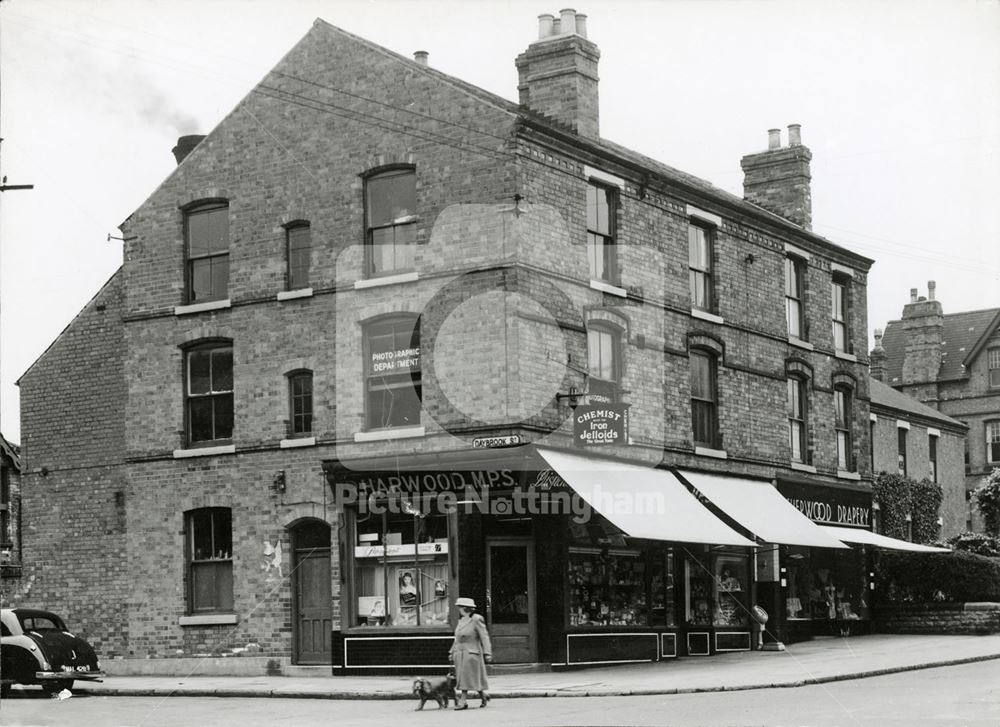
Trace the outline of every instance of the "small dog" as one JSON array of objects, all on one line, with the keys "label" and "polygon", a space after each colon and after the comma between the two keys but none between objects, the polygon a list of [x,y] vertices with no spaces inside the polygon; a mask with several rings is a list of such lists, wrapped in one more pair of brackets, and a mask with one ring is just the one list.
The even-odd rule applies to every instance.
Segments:
[{"label": "small dog", "polygon": [[418,678],[413,681],[413,693],[420,701],[416,711],[422,710],[426,702],[431,699],[435,700],[440,708],[447,708],[450,700],[457,700],[455,692],[456,681],[453,674],[449,674],[445,677],[436,679]]}]

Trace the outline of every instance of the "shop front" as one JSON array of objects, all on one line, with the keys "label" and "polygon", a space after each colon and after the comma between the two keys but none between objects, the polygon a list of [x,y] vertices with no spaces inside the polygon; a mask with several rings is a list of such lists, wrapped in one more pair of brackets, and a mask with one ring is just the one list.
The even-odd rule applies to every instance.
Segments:
[{"label": "shop front", "polygon": [[445,669],[455,615],[452,605],[458,595],[474,598],[493,638],[495,664],[543,663],[558,667],[649,661],[753,648],[749,609],[754,602],[751,541],[715,517],[670,471],[536,447],[512,447],[484,451],[414,456],[390,469],[382,460],[325,463],[327,477],[341,512],[338,551],[340,559],[340,627],[332,633],[334,674],[418,673]]},{"label": "shop front", "polygon": [[852,546],[837,550],[791,546],[782,549],[780,553],[780,571],[781,587],[778,606],[784,619],[783,640],[790,642],[799,641],[819,636],[843,636],[869,633],[871,627],[872,603],[875,587],[871,547],[862,543],[864,536],[855,534],[871,533],[871,492],[778,480],[777,489],[796,509],[831,535]]}]

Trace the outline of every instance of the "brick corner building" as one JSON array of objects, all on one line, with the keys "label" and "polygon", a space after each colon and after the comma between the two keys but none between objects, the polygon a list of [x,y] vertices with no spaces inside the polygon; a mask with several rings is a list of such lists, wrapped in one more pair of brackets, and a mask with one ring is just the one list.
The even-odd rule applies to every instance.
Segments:
[{"label": "brick corner building", "polygon": [[20,600],[69,612],[118,673],[289,673],[300,665],[326,665],[335,673],[410,673],[444,666],[458,594],[476,599],[490,624],[498,662],[566,665],[664,659],[754,648],[752,605],[769,611],[768,641],[865,627],[870,610],[871,487],[866,279],[872,261],[811,232],[810,153],[793,123],[785,147],[772,131],[767,150],[744,157],[745,199],[599,137],[597,50],[580,13],[539,18],[539,35],[518,58],[518,105],[431,68],[425,52],[406,58],[320,21],[213,131],[178,141],[176,169],[123,224],[124,265],[20,380],[24,437],[25,583]]}]

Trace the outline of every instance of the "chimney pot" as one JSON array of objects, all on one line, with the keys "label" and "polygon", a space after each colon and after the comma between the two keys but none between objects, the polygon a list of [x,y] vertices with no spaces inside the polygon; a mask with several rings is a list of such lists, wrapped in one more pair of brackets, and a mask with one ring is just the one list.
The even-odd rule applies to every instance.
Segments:
[{"label": "chimney pot", "polygon": [[205,137],[205,135],[185,135],[179,137],[177,143],[172,150],[178,165],[184,160]]},{"label": "chimney pot", "polygon": [[576,14],[576,33],[582,37],[587,39],[587,29],[586,24],[587,16],[584,14]]},{"label": "chimney pot", "polygon": [[574,9],[568,9],[570,8],[560,10],[560,34],[571,34],[576,32],[576,13]]},{"label": "chimney pot", "polygon": [[801,124],[792,124],[788,126],[788,134],[789,146],[801,146]]},{"label": "chimney pot", "polygon": [[550,14],[542,14],[538,16],[539,24],[539,33],[538,38],[541,40],[553,35],[554,29],[554,16]]},{"label": "chimney pot", "polygon": [[932,280],[928,282],[928,299],[932,301],[935,300],[936,286],[936,282]]},{"label": "chimney pot", "polygon": [[780,136],[781,130],[779,129],[768,129],[768,149],[771,150],[780,148],[781,144]]},{"label": "chimney pot", "polygon": [[925,296],[920,296],[917,298],[917,302],[923,302],[927,300]]},{"label": "chimney pot", "polygon": [[917,302],[917,297],[918,289],[916,288],[911,288],[910,291],[910,302]]},{"label": "chimney pot", "polygon": [[427,66],[428,62],[429,53],[426,51],[418,50],[413,53],[413,57],[416,62],[422,65]]}]

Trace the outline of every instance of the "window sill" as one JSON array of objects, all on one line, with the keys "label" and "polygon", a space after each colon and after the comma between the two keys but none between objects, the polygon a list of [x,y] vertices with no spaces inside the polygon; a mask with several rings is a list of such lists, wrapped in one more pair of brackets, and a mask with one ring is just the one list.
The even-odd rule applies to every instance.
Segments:
[{"label": "window sill", "polygon": [[836,358],[852,362],[857,362],[858,358],[854,355],[843,351],[836,351],[835,349],[834,354]]},{"label": "window sill", "polygon": [[355,281],[354,286],[355,290],[392,285],[417,281],[420,277],[416,271],[411,272]]},{"label": "window sill", "polygon": [[239,621],[237,614],[207,614],[203,615],[182,616],[179,620],[179,625],[183,627],[194,626],[219,625],[228,625],[237,624]]},{"label": "window sill", "polygon": [[367,442],[399,439],[425,437],[425,429],[422,425],[418,427],[409,427],[368,431],[355,433],[354,438],[354,442]]},{"label": "window sill", "polygon": [[726,451],[698,446],[695,446],[695,455],[710,457],[720,459],[728,459],[728,455]]},{"label": "window sill", "polygon": [[815,350],[813,344],[803,340],[796,337],[788,336],[788,342],[789,344],[805,350],[811,351]]},{"label": "window sill", "polygon": [[817,470],[815,466],[810,465],[799,462],[792,461],[790,464],[791,469],[794,470],[816,474]]},{"label": "window sill", "polygon": [[231,307],[231,300],[227,299],[211,301],[186,305],[175,306],[173,314],[178,316],[216,310],[227,309]]},{"label": "window sill", "polygon": [[700,309],[692,308],[691,313],[692,317],[720,324],[724,324],[724,319],[720,316],[708,312]]},{"label": "window sill", "polygon": [[837,477],[840,479],[852,480],[857,481],[861,479],[860,473],[856,472],[851,472],[839,470],[837,472]]},{"label": "window sill", "polygon": [[313,291],[312,287],[286,291],[279,291],[276,295],[276,300],[282,301],[301,298],[312,297],[313,295]]},{"label": "window sill", "polygon": [[590,288],[597,290],[613,295],[624,298],[628,298],[628,292],[623,288],[601,280],[590,279]]},{"label": "window sill", "polygon": [[280,440],[279,447],[283,449],[290,448],[295,448],[315,446],[316,442],[315,436],[307,437],[285,439]]},{"label": "window sill", "polygon": [[185,449],[178,449],[173,451],[173,457],[176,459],[202,457],[220,455],[235,454],[235,444]]}]

